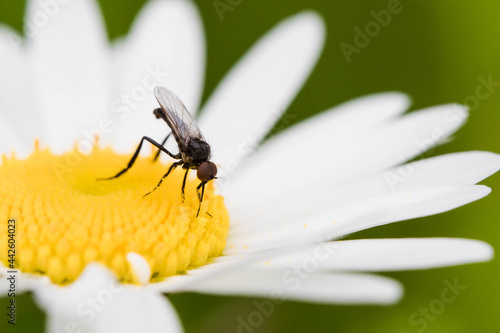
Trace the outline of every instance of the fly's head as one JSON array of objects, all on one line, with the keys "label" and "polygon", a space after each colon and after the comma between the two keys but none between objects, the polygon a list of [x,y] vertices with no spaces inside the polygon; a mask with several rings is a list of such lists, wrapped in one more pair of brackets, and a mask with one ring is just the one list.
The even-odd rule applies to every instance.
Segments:
[{"label": "fly's head", "polygon": [[213,179],[216,179],[217,172],[217,168],[215,164],[214,163],[210,161],[205,161],[207,162],[204,162],[198,167],[197,172],[197,177],[203,182],[207,182]]}]

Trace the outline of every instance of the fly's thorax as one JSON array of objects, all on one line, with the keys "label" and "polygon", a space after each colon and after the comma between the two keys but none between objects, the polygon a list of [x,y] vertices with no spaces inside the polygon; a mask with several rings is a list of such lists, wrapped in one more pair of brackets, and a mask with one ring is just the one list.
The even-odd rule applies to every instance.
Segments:
[{"label": "fly's thorax", "polygon": [[184,162],[189,164],[198,166],[202,163],[210,159],[211,153],[211,149],[209,144],[202,140],[197,138],[191,139],[186,148],[182,153],[182,158]]}]

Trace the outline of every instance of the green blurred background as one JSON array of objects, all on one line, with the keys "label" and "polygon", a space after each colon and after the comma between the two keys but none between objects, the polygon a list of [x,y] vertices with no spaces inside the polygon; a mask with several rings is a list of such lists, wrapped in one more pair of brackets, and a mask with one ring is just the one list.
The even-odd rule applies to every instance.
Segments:
[{"label": "green blurred background", "polygon": [[[388,0],[359,1],[291,0],[284,1],[243,0],[220,20],[212,2],[197,0],[206,29],[207,47],[207,67],[204,100],[208,96],[222,77],[256,40],[283,18],[305,9],[312,9],[324,16],[328,31],[326,47],[315,70],[288,112],[299,116],[296,121],[351,98],[374,92],[393,90],[406,92],[414,98],[413,109],[449,102],[464,102],[468,96],[474,96],[479,77],[492,75],[493,81],[500,82],[500,1],[484,0],[479,2],[443,0],[439,1],[401,0],[402,12],[393,16],[390,24],[382,30],[361,53],[352,55],[352,62],[348,64],[339,47],[340,42],[353,43],[355,26],[362,28],[373,19],[370,12],[387,8]],[[405,298],[398,304],[390,307],[362,306],[330,306],[291,302],[278,305],[273,314],[255,332],[451,332],[500,332],[500,268],[496,259],[488,263],[442,269],[385,274],[402,281],[406,290]],[[500,250],[500,209],[500,173],[483,182],[494,189],[492,194],[483,200],[441,215],[389,225],[358,233],[352,238],[449,236],[482,239]],[[245,317],[255,310],[252,298],[220,297],[192,294],[181,294],[169,297],[179,312],[187,332],[235,332],[238,325],[237,316]],[[451,142],[433,151],[433,155],[466,150],[486,150],[500,153],[500,88],[473,110],[470,120]],[[145,2],[141,0],[99,0],[111,39],[126,34],[135,15]],[[453,302],[446,305],[443,312],[428,322],[428,327],[410,325],[409,317],[441,296],[445,279],[452,281],[456,278],[468,288]],[[18,321],[14,332],[42,332],[44,317],[28,294],[18,298]],[[21,31],[25,1],[1,1],[0,6],[0,21]],[[2,315],[0,332],[12,331]],[[0,303],[3,310],[8,298],[1,298]]]}]

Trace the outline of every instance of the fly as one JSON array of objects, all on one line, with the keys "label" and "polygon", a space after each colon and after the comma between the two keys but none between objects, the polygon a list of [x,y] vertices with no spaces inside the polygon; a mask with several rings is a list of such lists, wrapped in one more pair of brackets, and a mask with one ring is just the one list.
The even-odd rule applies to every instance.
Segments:
[{"label": "fly", "polygon": [[[181,191],[183,200],[185,199],[185,186],[187,177],[190,169],[196,169],[198,178],[201,182],[196,189],[199,200],[198,217],[203,198],[205,186],[209,181],[217,178],[217,168],[215,164],[210,161],[211,155],[211,148],[204,137],[191,115],[182,102],[173,92],[166,88],[162,87],[156,87],[154,91],[155,96],[158,102],[161,107],[154,110],[153,112],[157,119],[163,119],[170,126],[171,131],[161,144],[146,136],[142,138],[139,145],[127,166],[113,177],[105,178],[101,178],[98,180],[109,180],[117,178],[122,175],[132,167],[138,156],[144,141],[146,140],[159,149],[154,158],[154,162],[158,159],[160,152],[164,152],[177,161],[173,163],[154,189],[144,195],[144,197],[150,194],[159,187],[165,178],[177,167],[182,166],[186,171],[183,180]],[[178,154],[173,154],[163,146],[172,133],[176,141],[179,149]]]}]

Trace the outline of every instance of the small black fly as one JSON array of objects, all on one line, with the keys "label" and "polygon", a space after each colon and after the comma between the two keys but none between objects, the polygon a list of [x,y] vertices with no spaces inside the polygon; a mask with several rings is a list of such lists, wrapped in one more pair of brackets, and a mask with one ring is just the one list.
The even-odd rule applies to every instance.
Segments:
[{"label": "small black fly", "polygon": [[[206,183],[213,179],[216,179],[217,171],[216,165],[210,161],[211,155],[211,149],[209,145],[192,117],[180,99],[171,91],[163,87],[156,87],[154,91],[157,100],[161,107],[154,110],[153,112],[157,119],[163,119],[169,126],[172,132],[165,138],[161,144],[146,136],[142,138],[139,145],[127,166],[113,177],[98,179],[101,180],[109,180],[117,178],[126,172],[132,167],[138,156],[144,140],[149,142],[159,149],[153,160],[156,161],[162,151],[178,161],[173,163],[154,189],[145,195],[146,196],[158,188],[166,177],[170,174],[172,170],[179,166],[186,170],[183,180],[181,191],[183,199],[185,198],[185,186],[188,173],[190,169],[197,169],[197,176],[201,182],[197,188],[197,194],[200,201],[197,216],[198,216],[203,198]],[[173,154],[163,146],[172,133],[176,141],[179,149],[178,154]]]}]

